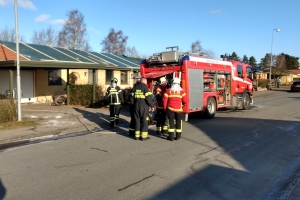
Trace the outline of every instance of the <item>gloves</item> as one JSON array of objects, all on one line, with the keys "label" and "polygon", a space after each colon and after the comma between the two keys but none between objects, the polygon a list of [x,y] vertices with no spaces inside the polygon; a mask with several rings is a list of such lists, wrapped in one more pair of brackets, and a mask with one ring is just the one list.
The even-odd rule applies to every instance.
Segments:
[{"label": "gloves", "polygon": [[154,112],[155,108],[153,107],[151,108],[149,108],[150,113],[151,112]]}]

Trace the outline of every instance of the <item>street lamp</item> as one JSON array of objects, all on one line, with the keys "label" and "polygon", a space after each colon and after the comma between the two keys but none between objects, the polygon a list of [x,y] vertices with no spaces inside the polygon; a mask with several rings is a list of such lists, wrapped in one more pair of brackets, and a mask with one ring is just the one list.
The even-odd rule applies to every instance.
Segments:
[{"label": "street lamp", "polygon": [[20,72],[19,55],[19,41],[18,24],[18,7],[17,0],[14,0],[15,22],[16,40],[16,51],[17,69],[17,78],[16,76],[17,82],[17,109],[18,121],[21,121],[21,81]]},{"label": "street lamp", "polygon": [[274,29],[272,32],[272,39],[271,48],[271,52],[270,67],[270,77],[269,75],[270,89],[271,87],[271,76],[272,62],[272,54],[273,40],[273,35],[274,31],[279,32],[280,32],[280,29]]}]

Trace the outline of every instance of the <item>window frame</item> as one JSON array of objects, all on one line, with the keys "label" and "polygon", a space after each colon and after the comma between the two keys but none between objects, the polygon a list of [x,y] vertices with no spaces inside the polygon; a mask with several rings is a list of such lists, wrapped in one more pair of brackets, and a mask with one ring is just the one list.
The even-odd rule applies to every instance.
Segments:
[{"label": "window frame", "polygon": [[[61,69],[52,69],[50,70],[49,68],[48,73],[48,84],[49,86],[54,85],[64,85],[62,84]],[[53,77],[56,77],[50,74],[52,73],[55,73],[56,72],[57,74],[57,81],[53,81]]]},{"label": "window frame", "polygon": [[243,66],[241,65],[237,65],[237,74],[239,78],[243,78]]},{"label": "window frame", "polygon": [[[105,70],[106,76],[105,75],[106,78],[105,83],[106,85],[110,85],[111,84],[111,80],[114,76],[114,70],[107,69]],[[111,72],[110,77],[108,77],[108,72]]]},{"label": "window frame", "polygon": [[[89,85],[93,85],[93,69],[88,69],[88,83]],[[96,76],[95,84],[98,84],[98,70],[95,70]]]},{"label": "window frame", "polygon": [[[120,80],[121,78],[120,84],[123,85],[127,85],[128,83],[128,71],[126,70],[121,70],[120,73],[121,77]],[[126,78],[125,82],[124,80],[123,82],[123,76],[127,77]],[[123,74],[121,73],[125,73],[125,75]]]}]

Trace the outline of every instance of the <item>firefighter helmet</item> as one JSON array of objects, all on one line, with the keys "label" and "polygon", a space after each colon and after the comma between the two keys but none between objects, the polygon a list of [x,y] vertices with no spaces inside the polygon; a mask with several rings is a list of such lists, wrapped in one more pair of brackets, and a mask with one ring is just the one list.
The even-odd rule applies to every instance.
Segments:
[{"label": "firefighter helmet", "polygon": [[180,84],[180,79],[178,78],[174,78],[172,84]]},{"label": "firefighter helmet", "polygon": [[162,77],[158,80],[160,80],[160,83],[167,82],[166,78],[164,77]]},{"label": "firefighter helmet", "polygon": [[118,79],[114,77],[114,78],[111,79],[111,82],[113,82],[117,83],[118,81]]}]

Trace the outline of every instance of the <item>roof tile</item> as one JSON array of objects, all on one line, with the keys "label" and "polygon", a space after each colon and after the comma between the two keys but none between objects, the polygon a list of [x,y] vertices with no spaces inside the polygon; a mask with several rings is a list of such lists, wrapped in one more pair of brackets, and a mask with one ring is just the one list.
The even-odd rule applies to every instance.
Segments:
[{"label": "roof tile", "polygon": [[[13,51],[9,49],[3,45],[0,45],[0,60],[4,60],[7,61],[12,60],[16,60],[16,52]],[[22,60],[27,60],[26,58],[21,55],[19,55],[19,59]]]}]

